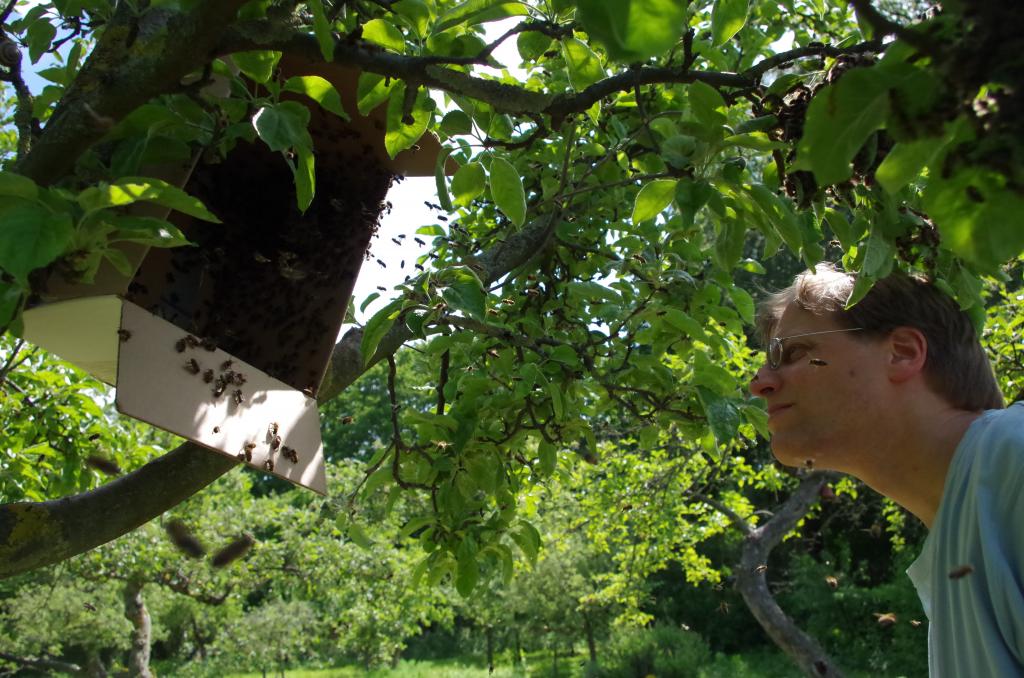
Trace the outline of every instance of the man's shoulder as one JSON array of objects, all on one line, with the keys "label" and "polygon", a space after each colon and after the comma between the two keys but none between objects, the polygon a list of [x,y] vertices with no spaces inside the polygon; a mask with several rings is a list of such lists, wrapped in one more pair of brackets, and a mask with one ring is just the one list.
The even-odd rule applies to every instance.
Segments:
[{"label": "man's shoulder", "polygon": [[1004,409],[985,411],[971,427],[978,429],[979,438],[989,442],[994,438],[1016,438],[1024,442],[1024,401],[1015,403]]}]

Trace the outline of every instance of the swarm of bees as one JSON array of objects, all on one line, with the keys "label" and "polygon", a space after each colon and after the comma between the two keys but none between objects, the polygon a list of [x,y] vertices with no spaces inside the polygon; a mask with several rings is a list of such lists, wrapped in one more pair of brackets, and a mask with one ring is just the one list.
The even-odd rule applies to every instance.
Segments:
[{"label": "swarm of bees", "polygon": [[[369,145],[342,156],[331,144],[352,131],[313,112],[310,128],[318,148],[317,187],[315,199],[303,213],[297,208],[291,171],[281,156],[258,143],[239,143],[223,162],[198,165],[187,188],[224,222],[213,229],[200,222],[185,226],[188,236],[199,247],[170,250],[165,258],[148,260],[129,289],[128,299],[190,331],[175,347],[179,352],[198,347],[212,351],[219,347],[293,387],[316,394],[323,366],[318,357],[326,358],[334,344],[333,328],[337,309],[343,309],[376,228],[394,175],[374,157]],[[155,279],[162,274],[168,284],[160,289],[147,289],[138,280]],[[253,185],[281,187],[276,191],[251,192]],[[215,398],[234,390],[214,385]]]}]

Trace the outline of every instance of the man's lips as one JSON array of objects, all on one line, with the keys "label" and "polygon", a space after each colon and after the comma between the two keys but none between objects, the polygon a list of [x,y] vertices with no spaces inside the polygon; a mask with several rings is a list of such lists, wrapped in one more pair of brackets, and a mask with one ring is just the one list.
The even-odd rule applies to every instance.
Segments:
[{"label": "man's lips", "polygon": [[792,404],[777,404],[767,407],[767,413],[769,418],[781,411],[792,407]]}]

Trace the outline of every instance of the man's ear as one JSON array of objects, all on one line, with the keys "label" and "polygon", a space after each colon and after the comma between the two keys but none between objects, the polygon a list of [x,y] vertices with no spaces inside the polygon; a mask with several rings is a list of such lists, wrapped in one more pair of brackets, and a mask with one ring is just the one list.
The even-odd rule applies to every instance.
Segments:
[{"label": "man's ear", "polygon": [[890,380],[897,383],[906,381],[922,372],[926,362],[928,349],[927,340],[921,331],[915,328],[903,326],[893,330],[888,337],[889,358],[888,371]]}]

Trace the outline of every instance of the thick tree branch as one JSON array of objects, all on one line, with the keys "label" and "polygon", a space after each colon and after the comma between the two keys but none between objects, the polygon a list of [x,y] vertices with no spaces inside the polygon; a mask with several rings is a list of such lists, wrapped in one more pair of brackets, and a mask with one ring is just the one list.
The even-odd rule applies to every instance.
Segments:
[{"label": "thick tree branch", "polygon": [[766,579],[767,563],[771,551],[797,524],[817,499],[821,488],[828,476],[821,471],[807,475],[769,521],[747,533],[744,539],[740,564],[737,569],[737,587],[751,612],[768,635],[800,668],[805,675],[830,678],[842,676],[841,671],[816,640],[797,626],[780,607],[769,590]]},{"label": "thick tree branch", "polygon": [[240,7],[247,0],[204,0],[188,13],[151,9],[135,18],[130,3],[120,3],[99,41],[81,71],[67,91],[29,153],[17,163],[15,170],[43,185],[48,185],[69,174],[80,155],[108,132],[112,125],[136,108],[156,96],[176,90],[184,76],[202,67],[212,58],[215,46]]},{"label": "thick tree branch", "polygon": [[189,442],[135,471],[95,490],[70,497],[38,503],[17,503],[0,506],[0,579],[66,559],[112,540],[134,529],[185,500],[237,465],[237,461]]}]

